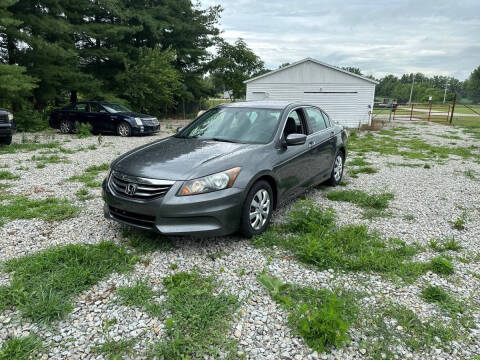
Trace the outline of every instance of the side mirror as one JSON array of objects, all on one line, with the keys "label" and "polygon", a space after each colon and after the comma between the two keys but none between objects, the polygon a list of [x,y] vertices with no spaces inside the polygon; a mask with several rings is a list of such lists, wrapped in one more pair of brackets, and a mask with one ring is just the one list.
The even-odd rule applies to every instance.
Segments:
[{"label": "side mirror", "polygon": [[287,146],[294,146],[301,145],[305,144],[307,137],[305,134],[292,133],[294,134],[289,134],[286,138],[286,142]]},{"label": "side mirror", "polygon": [[184,128],[182,127],[178,127],[177,126],[176,133],[178,133]]}]

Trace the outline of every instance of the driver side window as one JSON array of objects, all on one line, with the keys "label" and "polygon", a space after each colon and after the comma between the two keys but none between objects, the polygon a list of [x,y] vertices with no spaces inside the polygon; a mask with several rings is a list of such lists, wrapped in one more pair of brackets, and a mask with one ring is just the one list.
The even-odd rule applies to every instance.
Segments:
[{"label": "driver side window", "polygon": [[306,130],[304,124],[302,120],[302,116],[301,109],[297,109],[295,110],[294,110],[288,115],[284,130],[284,136],[286,137],[291,134],[293,133],[304,134],[306,135]]}]

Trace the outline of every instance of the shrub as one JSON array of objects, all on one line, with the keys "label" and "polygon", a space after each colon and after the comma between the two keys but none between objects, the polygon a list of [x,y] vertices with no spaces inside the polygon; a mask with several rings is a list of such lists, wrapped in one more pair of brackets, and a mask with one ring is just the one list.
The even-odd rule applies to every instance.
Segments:
[{"label": "shrub", "polygon": [[18,132],[35,132],[45,130],[49,128],[47,114],[31,109],[24,109],[14,113],[14,119],[16,126]]},{"label": "shrub", "polygon": [[82,123],[76,122],[75,125],[75,132],[78,138],[86,138],[92,135],[92,126],[88,123]]}]

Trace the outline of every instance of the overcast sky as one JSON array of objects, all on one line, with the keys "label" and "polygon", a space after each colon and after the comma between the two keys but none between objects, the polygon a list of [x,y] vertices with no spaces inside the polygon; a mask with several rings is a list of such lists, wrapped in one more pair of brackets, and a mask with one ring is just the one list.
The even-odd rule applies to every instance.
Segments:
[{"label": "overcast sky", "polygon": [[358,66],[364,74],[372,74],[378,78],[391,73],[398,75],[410,72],[422,72],[429,75],[438,74],[452,76],[464,80],[480,63],[480,0],[391,1],[361,0],[356,1],[282,0],[201,0],[202,6],[221,4],[224,9],[221,21],[222,36],[231,43],[241,36],[265,62],[267,68],[275,69],[283,62],[293,62],[309,56],[336,66]]}]

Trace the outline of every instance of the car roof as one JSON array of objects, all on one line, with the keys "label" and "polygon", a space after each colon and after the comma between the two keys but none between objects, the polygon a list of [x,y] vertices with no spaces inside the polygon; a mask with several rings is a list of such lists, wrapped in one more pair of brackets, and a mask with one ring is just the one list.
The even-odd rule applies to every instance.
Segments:
[{"label": "car roof", "polygon": [[226,103],[219,105],[219,107],[240,108],[255,108],[276,109],[284,109],[290,106],[309,106],[305,104],[294,103],[286,101],[245,101],[243,102],[234,102]]}]

